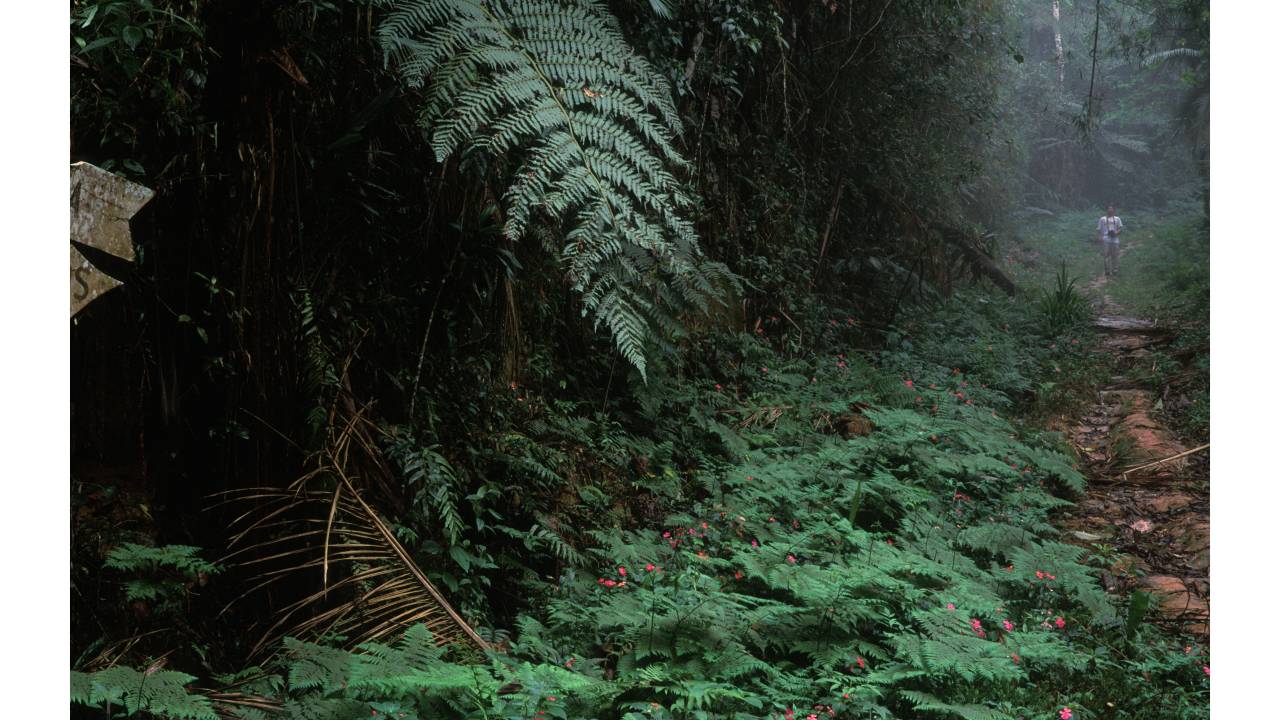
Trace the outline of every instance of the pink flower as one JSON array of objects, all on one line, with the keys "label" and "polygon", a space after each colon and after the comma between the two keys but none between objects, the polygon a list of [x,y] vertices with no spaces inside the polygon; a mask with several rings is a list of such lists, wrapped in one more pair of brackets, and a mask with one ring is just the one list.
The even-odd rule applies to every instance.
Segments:
[{"label": "pink flower", "polygon": [[1206,666],[1201,667],[1205,675],[1208,676],[1210,675],[1210,667],[1206,665]]},{"label": "pink flower", "polygon": [[648,563],[645,567],[645,570],[651,572],[655,570],[656,566],[652,563]]},{"label": "pink flower", "polygon": [[613,587],[617,584],[614,580],[610,579],[606,579],[608,580],[604,580],[604,585],[608,587]]},{"label": "pink flower", "polygon": [[948,603],[946,607],[948,611],[952,611],[956,610],[956,607],[954,603]]},{"label": "pink flower", "polygon": [[797,562],[797,561],[794,555],[788,553],[787,558],[787,562],[793,564]]},{"label": "pink flower", "polygon": [[753,539],[750,543],[752,547],[758,547],[758,545],[759,545],[757,540]]},{"label": "pink flower", "polygon": [[856,662],[856,663],[860,669],[866,668],[865,667],[865,663],[863,658],[861,657],[857,657]]},{"label": "pink flower", "polygon": [[1041,570],[1037,570],[1035,574],[1038,579],[1042,579],[1045,577],[1045,573]]},{"label": "pink flower", "polygon": [[909,379],[905,381],[905,386],[909,388],[913,388],[914,386],[913,381]]},{"label": "pink flower", "polygon": [[982,631],[982,626],[980,620],[976,619],[971,619],[970,624],[972,628],[976,631]]},{"label": "pink flower", "polygon": [[669,531],[665,531],[661,534],[663,538],[669,538],[671,537],[671,533]]},{"label": "pink flower", "polygon": [[1014,627],[1012,623],[1006,619],[1002,623],[1002,625],[1006,631],[1013,631]]},{"label": "pink flower", "polygon": [[716,391],[721,391],[722,389],[722,385],[717,383],[715,386],[714,385]]},{"label": "pink flower", "polygon": [[1055,618],[1054,623],[1059,629],[1065,628],[1065,620],[1060,616]]},{"label": "pink flower", "polygon": [[1071,720],[1073,715],[1071,709],[1068,707],[1063,707],[1059,712],[1059,717],[1063,720]]},{"label": "pink flower", "polygon": [[740,571],[735,571],[734,576],[735,580],[741,580],[743,577],[743,573]]},{"label": "pink flower", "polygon": [[619,568],[618,566],[618,571],[619,575],[625,577],[627,574],[626,568],[621,566]]},{"label": "pink flower", "polygon": [[555,702],[556,700],[556,696],[549,696],[548,695],[547,700],[551,702]]}]

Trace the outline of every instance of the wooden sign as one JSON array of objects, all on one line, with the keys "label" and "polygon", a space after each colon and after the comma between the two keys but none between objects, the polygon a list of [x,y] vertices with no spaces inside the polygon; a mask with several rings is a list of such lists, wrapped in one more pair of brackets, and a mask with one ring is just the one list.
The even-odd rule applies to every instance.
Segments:
[{"label": "wooden sign", "polygon": [[[134,260],[129,221],[154,195],[153,190],[81,161],[71,165],[71,218],[70,239],[129,261]],[[73,245],[70,250],[70,265],[71,317],[86,305],[121,283],[98,269]]]}]

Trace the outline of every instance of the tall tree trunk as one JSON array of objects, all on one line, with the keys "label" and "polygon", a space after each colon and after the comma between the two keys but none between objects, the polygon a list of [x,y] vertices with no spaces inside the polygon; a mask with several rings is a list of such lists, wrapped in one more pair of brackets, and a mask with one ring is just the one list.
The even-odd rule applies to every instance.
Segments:
[{"label": "tall tree trunk", "polygon": [[1065,60],[1060,25],[1060,0],[1052,0],[1052,5],[1055,52],[1055,58],[1058,71],[1058,82],[1061,89],[1065,81]]}]

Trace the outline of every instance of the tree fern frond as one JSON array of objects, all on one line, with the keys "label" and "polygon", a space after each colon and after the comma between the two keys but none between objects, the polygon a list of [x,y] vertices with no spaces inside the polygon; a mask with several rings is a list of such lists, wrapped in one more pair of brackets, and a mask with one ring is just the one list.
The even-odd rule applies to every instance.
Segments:
[{"label": "tree fern frond", "polygon": [[[692,223],[680,216],[691,204],[670,169],[687,165],[674,145],[681,123],[666,80],[630,48],[605,4],[589,0],[488,2],[484,0],[403,0],[379,27],[379,38],[409,84],[427,84],[423,121],[430,127],[432,148],[440,159],[470,148],[516,157],[515,170],[504,200],[507,207],[506,236],[517,241],[536,219],[567,223],[562,256],[572,286],[583,295],[585,308],[611,333],[620,353],[644,375],[646,344],[671,324],[665,319],[684,310],[705,310],[726,284],[738,284],[726,268],[703,258]],[[663,308],[639,300],[639,295],[663,297]]]},{"label": "tree fern frond", "polygon": [[1174,48],[1154,53],[1142,59],[1142,66],[1150,66],[1170,59],[1191,60],[1197,60],[1204,56],[1203,52],[1194,48],[1183,47],[1179,48]]}]

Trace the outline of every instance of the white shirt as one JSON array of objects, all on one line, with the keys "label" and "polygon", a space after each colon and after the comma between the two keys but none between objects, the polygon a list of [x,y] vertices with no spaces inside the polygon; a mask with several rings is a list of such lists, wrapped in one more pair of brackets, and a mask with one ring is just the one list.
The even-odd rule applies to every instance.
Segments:
[{"label": "white shirt", "polygon": [[[1101,239],[1105,242],[1119,243],[1119,234],[1123,229],[1123,224],[1119,216],[1104,216],[1099,219],[1097,226],[1097,231]],[[1110,230],[1116,231],[1116,236],[1112,237],[1107,236]]]}]

